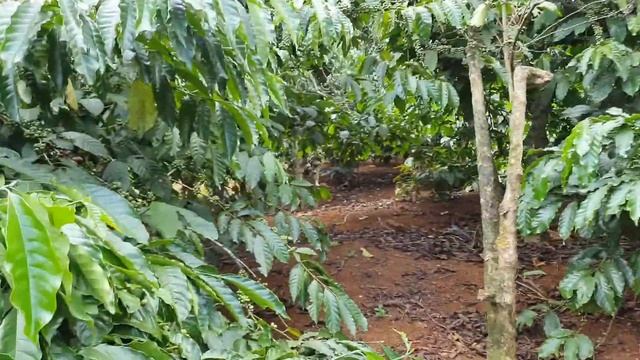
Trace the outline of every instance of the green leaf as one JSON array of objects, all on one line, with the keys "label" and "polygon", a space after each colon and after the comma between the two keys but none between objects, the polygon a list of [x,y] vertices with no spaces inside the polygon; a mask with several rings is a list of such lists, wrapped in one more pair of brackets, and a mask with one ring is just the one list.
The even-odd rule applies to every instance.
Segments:
[{"label": "green leaf", "polygon": [[292,202],[293,198],[293,194],[292,187],[288,184],[281,184],[278,188],[278,195],[280,196],[280,200],[282,204],[286,205],[290,205]]},{"label": "green leaf", "polygon": [[[242,132],[243,137],[249,148],[253,147],[254,141],[254,132],[252,128],[250,121],[243,111],[239,110],[234,104],[221,100],[217,100],[222,106],[223,108],[233,119]],[[227,134],[227,130],[225,127],[225,141]],[[226,149],[229,151],[229,148]]]},{"label": "green leaf", "polygon": [[555,218],[558,209],[561,205],[561,202],[552,200],[553,199],[547,199],[543,205],[538,209],[532,222],[532,229],[534,233],[541,233],[549,229],[550,224]]},{"label": "green leaf", "polygon": [[609,33],[616,41],[620,42],[624,42],[627,34],[627,25],[625,21],[621,18],[616,17],[610,18],[612,17],[606,19],[606,22]]},{"label": "green leaf", "polygon": [[0,4],[0,38],[4,40],[6,30],[11,23],[11,18],[20,4],[20,1],[6,1],[1,3]]},{"label": "green leaf", "polygon": [[560,217],[558,226],[559,234],[562,239],[568,239],[573,229],[576,213],[579,204],[575,201],[573,201],[564,209]]},{"label": "green leaf", "polygon": [[564,342],[564,339],[554,338],[547,338],[538,350],[538,357],[544,359],[552,357],[550,356],[558,355],[561,347]]},{"label": "green leaf", "polygon": [[128,344],[129,347],[145,355],[147,359],[158,360],[174,360],[174,358],[172,357],[156,343],[150,340],[146,340],[142,341],[135,341]]},{"label": "green leaf", "polygon": [[217,277],[213,275],[199,271],[198,274],[201,279],[205,282],[208,288],[204,289],[208,293],[213,296],[214,299],[222,304],[235,320],[236,320],[242,325],[246,325],[247,322],[242,305],[232,290],[221,280]]},{"label": "green leaf", "polygon": [[104,68],[104,57],[103,40],[99,38],[98,28],[94,21],[85,14],[79,10],[76,0],[60,0],[58,1],[63,18],[64,30],[67,43],[71,50],[76,71],[84,76],[89,84],[95,83],[97,71]]},{"label": "green leaf", "polygon": [[250,190],[255,188],[258,184],[262,175],[263,169],[261,162],[259,157],[251,157],[246,165],[246,169],[244,169],[247,185]]},{"label": "green leaf", "polygon": [[171,300],[169,304],[174,308],[178,321],[183,321],[191,314],[192,300],[187,278],[179,267],[175,266],[161,266],[154,269],[160,285],[162,289],[166,289],[168,292]]},{"label": "green leaf", "polygon": [[224,142],[224,150],[227,160],[231,160],[237,149],[238,145],[238,128],[235,122],[227,117],[223,117],[222,122]]},{"label": "green leaf", "polygon": [[121,22],[121,26],[120,37],[118,42],[122,53],[122,57],[125,63],[130,62],[135,55],[135,51],[134,47],[136,35],[136,21],[137,11],[135,5],[134,0],[120,0]]},{"label": "green leaf", "polygon": [[84,133],[77,132],[71,131],[66,131],[68,132],[63,132],[59,135],[64,138],[71,141],[75,146],[93,155],[106,158],[110,158],[109,152],[105,146],[98,140],[91,136]]},{"label": "green leaf", "polygon": [[[125,199],[115,192],[100,186],[89,184],[85,184],[78,188],[84,195],[88,196],[91,202],[99,207],[104,213],[110,226],[114,227],[117,231],[135,240],[140,243],[144,244],[148,243],[149,235],[146,229],[129,204]],[[81,201],[86,199],[77,199]]]},{"label": "green leaf", "polygon": [[312,224],[306,221],[300,221],[301,228],[308,242],[312,244],[317,245],[319,238],[318,232]]},{"label": "green leaf", "polygon": [[340,311],[337,298],[329,288],[325,288],[324,293],[324,300],[323,298],[325,317],[325,322],[326,326],[332,333],[336,333],[340,331]]},{"label": "green leaf", "polygon": [[559,74],[559,76],[555,76],[556,85],[555,94],[557,100],[563,100],[566,96],[571,86],[571,83],[567,77],[563,74]]},{"label": "green leaf", "polygon": [[285,242],[281,239],[279,235],[274,232],[267,224],[261,221],[254,220],[250,222],[251,226],[261,235],[268,245],[270,251],[275,257],[277,259],[282,262],[287,262],[289,259],[289,255],[287,246]]},{"label": "green leaf", "polygon": [[11,71],[3,71],[0,75],[0,99],[3,109],[12,120],[19,122],[20,120],[20,101],[18,97],[15,79],[15,73],[12,69]]},{"label": "green leaf", "polygon": [[578,344],[578,356],[580,360],[585,360],[593,357],[594,353],[594,347],[592,341],[586,336],[582,334],[577,334],[575,338]]},{"label": "green leaf", "polygon": [[636,181],[630,191],[627,194],[627,199],[626,210],[629,211],[629,215],[636,225],[638,224],[638,220],[640,220],[640,181]]},{"label": "green leaf", "polygon": [[285,85],[284,81],[280,78],[266,71],[264,74],[268,90],[269,95],[271,99],[277,106],[282,112],[288,113],[288,105],[285,93]]},{"label": "green leaf", "polygon": [[575,304],[578,308],[586,304],[590,301],[595,289],[596,282],[595,278],[587,274],[585,274],[576,284],[576,295]]},{"label": "green leaf", "polygon": [[264,168],[265,179],[269,182],[274,182],[276,178],[276,175],[278,171],[278,161],[275,156],[273,152],[266,152],[263,156],[262,161]]},{"label": "green leaf", "polygon": [[572,337],[571,337],[567,339],[566,340],[564,344],[564,360],[577,360],[578,358],[578,343],[576,339]]},{"label": "green leaf", "polygon": [[319,321],[320,313],[322,309],[322,305],[324,300],[323,292],[321,284],[317,280],[313,280],[308,287],[307,290],[309,297],[309,302],[307,306],[307,309],[312,320],[316,323]]},{"label": "green leaf", "polygon": [[616,151],[618,155],[622,157],[626,157],[633,144],[634,138],[634,132],[632,129],[625,127],[618,132],[615,136]]},{"label": "green leaf", "polygon": [[637,16],[629,16],[627,19],[627,25],[630,32],[635,36],[639,31],[640,33],[640,15],[635,15]]},{"label": "green leaf", "polygon": [[285,307],[274,293],[263,285],[255,281],[248,278],[236,275],[220,275],[218,277],[240,290],[243,293],[253,302],[265,310],[265,308],[273,310],[277,314],[285,318],[288,318]]},{"label": "green leaf", "polygon": [[588,27],[590,23],[589,19],[582,17],[576,17],[569,20],[561,24],[558,28],[554,33],[554,41],[559,41],[563,39],[572,33],[577,35],[585,31]]},{"label": "green leaf", "polygon": [[[264,4],[261,0],[247,0],[247,6],[252,29],[256,40],[256,46],[258,55],[266,62],[270,52],[270,47],[275,38],[275,31],[271,17]],[[279,105],[284,105],[284,101],[281,100]],[[266,81],[269,81],[268,76]]]},{"label": "green leaf", "polygon": [[357,327],[366,332],[368,328],[368,322],[366,318],[358,306],[347,294],[342,292],[338,292],[337,296],[340,302],[346,307],[353,318]]},{"label": "green leaf", "polygon": [[64,29],[68,42],[72,44],[83,52],[87,50],[87,46],[85,42],[81,21],[79,15],[79,10],[76,2],[71,0],[60,0],[59,2],[60,10],[63,16]]},{"label": "green leaf", "polygon": [[94,296],[104,304],[106,309],[112,314],[115,314],[115,299],[114,292],[109,281],[108,274],[102,266],[102,255],[100,251],[94,244],[94,240],[89,238],[77,224],[66,224],[61,229],[64,235],[69,239],[70,244],[70,256],[73,262],[77,265],[92,291]]},{"label": "green leaf", "polygon": [[218,237],[218,233],[216,228],[214,224],[210,221],[206,220],[198,215],[194,212],[186,209],[179,209],[178,211],[179,215],[183,217],[186,222],[188,227],[195,232],[201,236],[207,239],[216,240]]},{"label": "green leaf", "polygon": [[159,297],[153,297],[147,296],[144,299],[144,304],[141,300],[141,307],[135,312],[122,320],[126,323],[130,325],[157,338],[162,337],[162,329],[158,326],[159,318],[158,319],[159,301]]},{"label": "green leaf", "polygon": [[609,260],[603,264],[601,268],[603,272],[607,277],[610,281],[615,292],[618,297],[622,297],[624,293],[625,285],[625,279],[623,274],[617,267],[613,261]]},{"label": "green leaf", "polygon": [[75,222],[75,208],[68,206],[48,206],[47,209],[52,223],[55,228],[60,229],[63,225],[68,224]]},{"label": "green leaf", "polygon": [[355,337],[357,331],[356,324],[355,320],[351,312],[347,306],[345,302],[344,302],[338,297],[337,301],[338,303],[340,318],[351,335]]},{"label": "green leaf", "polygon": [[120,0],[103,0],[97,10],[96,19],[100,34],[105,44],[105,51],[108,57],[111,57],[117,35],[116,29],[120,23],[121,19],[120,4]]},{"label": "green leaf", "polygon": [[303,293],[302,295],[301,292],[305,291],[305,286],[308,280],[307,274],[302,264],[298,263],[291,270],[289,276],[289,287],[291,298],[294,302],[298,299],[304,299]]},{"label": "green leaf", "polygon": [[38,342],[26,337],[24,332],[25,324],[24,319],[16,309],[12,309],[4,318],[0,327],[0,354],[5,354],[12,360],[39,360],[43,357],[40,351]]},{"label": "green leaf", "polygon": [[6,28],[0,54],[0,59],[2,60],[5,73],[16,64],[21,62],[29,49],[31,41],[35,38],[41,26],[47,18],[41,11],[44,1],[42,0],[22,1],[12,16],[10,25]]},{"label": "green leaf", "polygon": [[[265,277],[270,272],[273,265],[273,253],[267,241],[259,235],[253,235],[253,233],[250,238],[246,236],[244,240],[247,244],[248,249],[253,252],[255,259],[259,266],[259,270]],[[252,233],[248,232],[247,235]]]},{"label": "green leaf", "polygon": [[622,87],[623,91],[629,96],[633,96],[637,93],[640,88],[640,69],[636,68],[632,68],[629,72],[630,73],[627,79],[623,82]]},{"label": "green leaf", "polygon": [[103,239],[108,246],[118,258],[125,266],[126,268],[134,271],[143,276],[142,278],[149,286],[157,286],[157,281],[153,273],[150,268],[148,263],[141,250],[130,243],[123,240],[119,237],[109,231],[103,238]]},{"label": "green leaf", "polygon": [[[161,202],[153,202],[146,213],[146,222],[157,229],[164,237],[170,238],[175,237],[178,230],[183,230],[187,229],[191,230],[205,238],[213,240],[217,240],[218,234],[216,227],[213,223],[201,217],[192,211],[165,203]],[[182,225],[181,219],[185,222]]]},{"label": "green leaf", "polygon": [[301,231],[300,226],[300,221],[293,215],[289,215],[288,219],[290,231],[290,235],[293,241],[293,242],[297,242],[299,239]]},{"label": "green leaf", "polygon": [[129,170],[129,166],[125,163],[117,160],[113,160],[106,166],[102,174],[102,178],[109,183],[118,183],[121,188],[126,191],[130,188],[131,182]]},{"label": "green leaf", "polygon": [[560,282],[559,287],[559,291],[563,298],[567,299],[572,297],[574,291],[577,287],[577,285],[581,280],[584,276],[589,276],[589,272],[582,270],[584,271],[572,271],[566,274]]},{"label": "green leaf", "polygon": [[[609,190],[609,186],[603,186],[588,195],[586,199],[582,202],[576,212],[575,223],[576,229],[590,229],[594,224],[597,212],[601,209],[602,203]],[[639,208],[638,217],[640,217],[640,206]]]},{"label": "green leaf", "polygon": [[141,136],[153,127],[157,120],[157,110],[152,87],[141,80],[135,80],[132,85],[129,92],[128,105],[129,108],[128,123],[129,128],[136,132]]},{"label": "green leaf", "polygon": [[516,324],[519,331],[523,329],[525,327],[530,327],[533,325],[534,321],[537,316],[537,313],[529,309],[525,309],[517,315]]},{"label": "green leaf", "polygon": [[635,278],[633,271],[626,260],[620,257],[615,258],[615,263],[618,269],[621,271],[628,286],[632,286],[634,282]]},{"label": "green leaf", "polygon": [[612,314],[616,313],[615,293],[609,281],[602,272],[595,272],[596,287],[595,300],[599,307],[607,313]]},{"label": "green leaf", "polygon": [[159,2],[154,0],[136,0],[137,15],[136,24],[136,35],[145,32],[153,32],[155,28],[155,16],[158,9]]},{"label": "green leaf", "polygon": [[82,349],[79,354],[86,360],[125,360],[123,359],[132,360],[148,360],[142,353],[125,346],[118,346],[103,344],[101,344],[94,347]]},{"label": "green leaf", "polygon": [[242,220],[235,218],[230,221],[230,223],[228,233],[234,243],[238,243],[239,239],[239,235],[242,224]]},{"label": "green leaf", "polygon": [[179,346],[181,356],[186,360],[200,360],[203,358],[199,344],[189,336],[180,331],[175,327],[171,332],[169,338],[171,343]]},{"label": "green leaf", "polygon": [[78,100],[78,103],[83,106],[86,110],[94,116],[98,116],[101,115],[105,108],[104,104],[100,99],[96,98],[83,98]]},{"label": "green leaf", "polygon": [[25,321],[24,334],[36,344],[38,340],[38,332],[51,320],[56,309],[56,294],[62,282],[63,269],[58,258],[54,243],[50,237],[45,224],[41,223],[34,211],[20,195],[9,193],[4,237],[6,242],[6,253],[4,267],[12,288],[10,299],[12,304],[19,310]]},{"label": "green leaf", "polygon": [[544,331],[545,335],[550,336],[555,330],[560,329],[561,329],[561,325],[560,320],[556,313],[552,311],[548,311],[550,312],[547,312],[544,318],[543,323]]},{"label": "green leaf", "polygon": [[125,306],[126,310],[129,314],[137,312],[141,307],[141,299],[127,291],[123,290],[117,291],[118,296],[118,300]]},{"label": "green leaf", "polygon": [[606,203],[606,210],[605,215],[609,216],[612,215],[616,216],[620,214],[624,210],[624,206],[627,201],[628,194],[633,187],[633,183],[628,183],[628,182],[620,185],[614,190]]},{"label": "green leaf", "polygon": [[50,359],[63,360],[77,360],[76,353],[69,347],[62,344],[54,343],[49,346],[48,352]]},{"label": "green leaf", "polygon": [[192,68],[192,63],[195,52],[195,42],[188,30],[189,30],[187,19],[187,2],[183,0],[171,0],[169,3],[169,18],[168,23],[169,33],[169,37],[174,50],[180,60],[186,64],[188,68]]},{"label": "green leaf", "polygon": [[178,216],[180,208],[178,208],[168,204],[160,202],[153,202],[147,210],[144,216],[145,222],[158,231],[162,237],[170,239],[175,237],[179,229],[185,229]]},{"label": "green leaf", "polygon": [[288,0],[270,0],[270,4],[273,9],[275,14],[276,22],[282,24],[287,33],[296,46],[297,38],[299,36],[298,27],[300,20],[298,14],[296,14],[295,10]]}]

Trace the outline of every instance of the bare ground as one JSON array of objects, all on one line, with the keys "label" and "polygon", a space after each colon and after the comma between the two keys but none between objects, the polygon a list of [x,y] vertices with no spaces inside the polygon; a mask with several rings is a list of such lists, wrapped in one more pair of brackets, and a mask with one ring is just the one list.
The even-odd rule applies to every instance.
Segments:
[{"label": "bare ground", "polygon": [[[369,320],[369,331],[358,336],[378,349],[383,345],[398,347],[403,343],[394,329],[406,333],[411,341],[416,354],[427,359],[483,359],[485,334],[482,303],[477,300],[477,294],[482,285],[482,262],[480,256],[479,202],[476,195],[466,194],[447,201],[436,201],[425,198],[416,203],[394,201],[393,168],[368,165],[358,169],[358,185],[350,190],[333,189],[334,199],[308,214],[325,223],[336,243],[325,266],[364,310]],[[564,326],[585,332],[597,345],[597,359],[640,359],[640,308],[634,299],[630,299],[614,321],[602,316],[581,316],[565,312],[561,315]],[[538,278],[519,278],[519,309],[541,302],[545,298],[560,299],[556,289],[568,258],[584,245],[550,240],[543,243],[523,243],[520,249],[520,272],[541,269],[547,274]],[[519,339],[519,358],[536,359],[536,349],[544,339],[541,329],[536,327],[521,332]],[[286,269],[281,269],[268,280],[283,298],[287,298]],[[303,311],[290,307],[294,325],[302,330],[315,327]]]}]

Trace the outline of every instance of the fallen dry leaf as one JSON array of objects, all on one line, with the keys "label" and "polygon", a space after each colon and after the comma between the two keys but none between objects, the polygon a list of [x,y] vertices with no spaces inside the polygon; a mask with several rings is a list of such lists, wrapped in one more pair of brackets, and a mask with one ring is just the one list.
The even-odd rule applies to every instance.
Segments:
[{"label": "fallen dry leaf", "polygon": [[371,254],[368,250],[363,247],[361,248],[360,249],[362,253],[362,257],[363,256],[367,258],[372,258],[375,256]]}]

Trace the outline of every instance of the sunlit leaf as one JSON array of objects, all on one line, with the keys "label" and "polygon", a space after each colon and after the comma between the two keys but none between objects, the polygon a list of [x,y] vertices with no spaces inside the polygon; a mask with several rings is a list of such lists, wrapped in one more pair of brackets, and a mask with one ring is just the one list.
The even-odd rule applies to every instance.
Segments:
[{"label": "sunlit leaf", "polygon": [[52,318],[57,306],[56,294],[62,282],[63,269],[56,254],[54,243],[50,237],[45,225],[39,220],[34,211],[20,195],[9,193],[4,237],[6,242],[6,254],[4,268],[8,275],[12,289],[10,300],[24,319],[24,333],[32,342],[37,343],[38,333]]},{"label": "sunlit leaf", "polygon": [[152,87],[141,80],[137,80],[133,82],[129,91],[128,106],[129,106],[128,125],[131,129],[138,133],[140,136],[148,131],[155,125],[157,118],[157,110]]}]

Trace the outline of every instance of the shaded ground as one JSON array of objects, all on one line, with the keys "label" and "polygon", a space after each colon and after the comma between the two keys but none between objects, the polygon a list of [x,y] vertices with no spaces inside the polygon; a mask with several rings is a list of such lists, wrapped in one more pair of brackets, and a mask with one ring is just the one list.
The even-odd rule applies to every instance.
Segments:
[{"label": "shaded ground", "polygon": [[[334,189],[334,199],[311,213],[326,224],[336,243],[325,266],[364,310],[369,320],[370,330],[359,337],[377,348],[382,345],[401,346],[401,339],[392,329],[407,333],[417,354],[427,359],[479,359],[483,357],[485,332],[482,305],[477,299],[477,294],[482,285],[482,264],[480,256],[480,218],[478,197],[468,194],[443,202],[423,199],[417,203],[395,202],[392,180],[395,172],[391,167],[365,166],[358,170],[358,186],[351,190]],[[597,359],[640,359],[640,308],[635,301],[629,301],[604,338],[611,323],[609,318],[592,316],[586,319],[567,313],[561,315],[565,327],[578,329],[590,336],[594,343],[600,343]],[[564,245],[552,240],[544,243],[524,243],[520,250],[521,272],[539,269],[548,274],[539,278],[519,278],[520,308],[540,302],[545,297],[558,298],[556,287],[567,259],[579,248],[579,244]],[[519,351],[521,359],[536,359],[535,350],[543,340],[542,330],[533,327],[520,335]],[[313,324],[303,312],[293,308],[289,310],[296,326],[302,329],[312,328]],[[287,298],[285,271],[269,279],[282,297]]]}]

